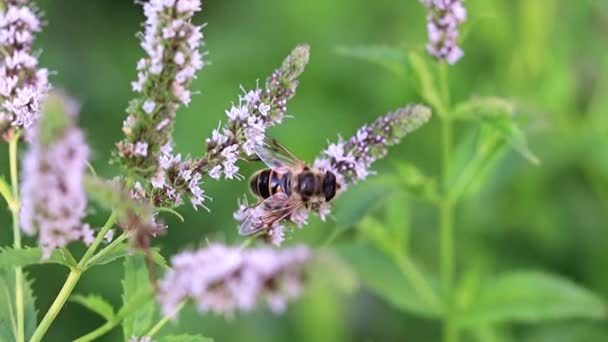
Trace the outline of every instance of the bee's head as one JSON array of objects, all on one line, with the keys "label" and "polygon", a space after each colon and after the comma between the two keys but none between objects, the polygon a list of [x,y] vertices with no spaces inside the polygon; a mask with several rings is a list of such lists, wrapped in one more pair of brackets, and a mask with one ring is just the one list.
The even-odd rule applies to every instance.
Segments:
[{"label": "bee's head", "polygon": [[326,171],[325,174],[324,182],[323,186],[325,198],[325,201],[328,202],[334,198],[336,194],[337,190],[339,190],[341,186],[340,185],[337,181],[336,177],[334,173],[330,171]]}]

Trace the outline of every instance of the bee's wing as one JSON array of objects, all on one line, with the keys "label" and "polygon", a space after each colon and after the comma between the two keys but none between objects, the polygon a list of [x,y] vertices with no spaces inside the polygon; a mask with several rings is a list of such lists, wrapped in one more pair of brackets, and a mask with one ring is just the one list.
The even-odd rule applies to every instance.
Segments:
[{"label": "bee's wing", "polygon": [[301,200],[290,199],[285,193],[277,193],[261,202],[250,210],[249,214],[241,224],[239,231],[239,235],[251,235],[270,227],[275,223],[287,217],[299,209],[305,204]]},{"label": "bee's wing", "polygon": [[275,139],[267,137],[265,137],[263,143],[263,144],[254,146],[254,150],[260,159],[270,168],[275,169],[286,166],[291,167],[305,164],[302,161]]}]

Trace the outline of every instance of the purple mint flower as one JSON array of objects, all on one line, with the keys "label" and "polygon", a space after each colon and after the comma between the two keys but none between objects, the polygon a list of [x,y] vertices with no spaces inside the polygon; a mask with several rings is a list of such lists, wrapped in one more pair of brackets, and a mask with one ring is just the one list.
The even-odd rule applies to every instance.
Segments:
[{"label": "purple mint flower", "polygon": [[141,45],[147,55],[137,62],[138,79],[132,83],[132,88],[139,96],[131,101],[127,110],[128,116],[123,125],[124,139],[117,143],[118,158],[124,167],[139,175],[150,177],[157,172],[159,159],[163,155],[161,148],[166,145],[172,146],[171,133],[175,116],[180,105],[188,105],[191,99],[191,93],[188,88],[191,82],[196,76],[196,72],[204,66],[203,55],[198,51],[202,44],[202,26],[197,26],[191,23],[192,16],[201,9],[201,0],[152,0],[143,4],[146,20]]},{"label": "purple mint flower", "polygon": [[410,105],[380,117],[371,124],[362,126],[353,137],[346,141],[340,140],[336,143],[330,144],[321,157],[315,160],[314,167],[332,171],[337,177],[342,186],[340,190],[344,191],[348,186],[366,178],[371,172],[370,167],[373,162],[385,156],[388,151],[387,147],[399,143],[403,137],[422,126],[430,119],[431,111],[427,107],[420,105]]},{"label": "purple mint flower", "polygon": [[207,139],[207,154],[199,163],[199,167],[213,178],[218,179],[223,175],[227,179],[240,177],[236,163],[241,155],[250,156],[254,154],[254,147],[262,143],[266,129],[282,122],[286,109],[287,101],[294,96],[299,82],[298,77],[303,71],[309,59],[309,46],[301,45],[295,48],[283,62],[281,67],[275,70],[267,80],[265,88],[246,91],[239,97],[239,102],[226,111],[228,122],[214,130],[211,138]]},{"label": "purple mint flower", "polygon": [[[53,249],[62,247],[75,240],[82,240],[89,245],[93,239],[93,233],[89,226],[81,224],[81,220],[85,215],[87,200],[83,184],[83,177],[87,168],[89,150],[82,132],[74,124],[77,115],[76,106],[68,103],[69,99],[49,96],[49,100],[60,100],[65,106],[62,114],[55,112],[55,115],[48,114],[48,118],[44,118],[41,123],[34,126],[34,133],[30,146],[23,159],[23,180],[21,185],[22,201],[20,216],[21,225],[24,232],[30,235],[39,234],[39,244],[43,247],[45,257],[49,257]],[[64,124],[58,127],[58,123]]]},{"label": "purple mint flower", "polygon": [[[197,160],[172,154],[172,144],[168,142],[160,148],[157,168],[150,178],[150,186],[146,193],[155,207],[176,207],[188,200],[195,208],[200,207],[207,208],[202,204],[207,197],[200,185],[205,174],[217,180],[222,176],[228,179],[239,178],[237,162],[243,155],[252,155],[254,145],[262,143],[266,128],[281,123],[286,109],[286,103],[295,93],[298,82],[297,78],[302,72],[308,61],[309,51],[308,46],[297,46],[284,61],[281,67],[275,70],[266,83],[266,88],[246,91],[239,98],[239,104],[226,111],[228,122],[213,130],[211,138],[207,139],[207,151],[204,157]],[[123,129],[132,130],[133,122],[128,118]],[[151,152],[149,144],[147,152]]]},{"label": "purple mint flower", "polygon": [[308,248],[301,246],[280,250],[268,248],[244,249],[217,244],[212,244],[196,251],[181,252],[172,258],[172,267],[165,275],[160,285],[159,301],[164,313],[168,315],[173,314],[182,301],[192,299],[201,313],[211,312],[230,317],[235,311],[248,312],[253,310],[260,301],[265,301],[272,312],[279,313],[285,311],[288,301],[301,294],[304,270],[312,255]]},{"label": "purple mint flower", "polygon": [[2,52],[0,59],[0,135],[7,141],[15,129],[26,129],[26,138],[31,138],[30,128],[40,118],[40,104],[42,96],[48,91],[48,71],[44,69],[37,69],[38,59],[31,51],[35,33],[40,32],[41,25],[36,13],[28,4],[28,0],[7,0],[5,4],[5,11],[0,14],[0,45]]},{"label": "purple mint flower", "polygon": [[[387,154],[389,146],[399,143],[401,139],[424,124],[430,119],[431,113],[430,109],[421,105],[410,105],[380,117],[373,123],[360,128],[353,137],[346,141],[340,139],[335,143],[331,143],[321,156],[315,160],[314,167],[323,170],[328,170],[334,173],[340,185],[340,192],[346,190],[348,186],[357,183],[374,172],[369,169],[373,163]],[[244,201],[233,215],[237,221],[242,222],[247,218],[254,220],[259,219],[268,214],[262,206],[249,207]],[[284,239],[285,231],[284,222],[278,222],[267,228],[261,238],[276,245],[280,245]],[[293,223],[300,228],[307,224],[308,212],[305,208],[293,213],[287,220]],[[311,209],[316,212],[323,221],[330,214],[330,204],[325,202]]]},{"label": "purple mint flower", "polygon": [[466,10],[462,3],[462,0],[420,0],[426,6],[429,11],[427,18],[427,26],[429,42],[427,45],[428,52],[440,61],[445,61],[450,64],[455,64],[464,54],[457,41],[459,35],[458,28],[460,24],[466,20],[467,14]]}]

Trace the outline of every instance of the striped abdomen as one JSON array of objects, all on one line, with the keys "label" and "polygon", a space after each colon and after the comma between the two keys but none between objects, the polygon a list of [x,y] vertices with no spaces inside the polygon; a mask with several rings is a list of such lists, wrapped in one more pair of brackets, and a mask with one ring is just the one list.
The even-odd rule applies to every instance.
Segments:
[{"label": "striped abdomen", "polygon": [[290,171],[281,172],[271,169],[265,169],[259,171],[252,176],[250,180],[250,188],[253,194],[265,199],[277,193],[284,193],[289,197],[291,194],[291,175]]}]

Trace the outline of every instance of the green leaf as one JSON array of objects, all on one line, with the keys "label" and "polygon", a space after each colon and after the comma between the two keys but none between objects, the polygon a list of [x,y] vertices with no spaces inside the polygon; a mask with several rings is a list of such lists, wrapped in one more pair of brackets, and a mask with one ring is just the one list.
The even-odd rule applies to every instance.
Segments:
[{"label": "green leaf", "polygon": [[[16,341],[17,332],[17,324],[15,302],[15,292],[16,288],[15,275],[15,270],[11,269],[0,269],[0,341]],[[26,272],[23,275],[22,289],[24,300],[25,334],[25,339],[28,340],[32,336],[37,325],[37,314],[35,306],[35,299],[31,287],[31,282],[29,281]]]},{"label": "green leaf", "polygon": [[[149,278],[144,257],[139,254],[127,256],[124,261],[124,278],[122,282],[123,288],[122,301],[123,299],[123,306],[128,304],[137,294],[146,291],[150,291],[152,287]],[[133,336],[143,336],[151,326],[156,313],[155,301],[148,301],[130,314],[126,316],[122,323],[124,336],[126,341]]]},{"label": "green leaf", "polygon": [[417,53],[411,53],[409,56],[410,64],[417,77],[418,83],[418,89],[422,97],[426,102],[437,110],[439,115],[442,116],[446,114],[446,112],[438,90],[434,82],[433,74],[426,62],[426,60]]},{"label": "green leaf", "polygon": [[396,249],[406,254],[409,249],[409,239],[411,227],[410,226],[410,204],[407,195],[401,191],[397,191],[391,196],[390,196],[385,208],[385,222],[391,238]]},{"label": "green leaf", "polygon": [[340,198],[336,203],[333,210],[338,230],[344,230],[354,226],[366,215],[382,203],[385,198],[395,190],[395,186],[389,182],[387,177],[377,177],[372,181],[363,182],[351,187]]},{"label": "green leaf", "polygon": [[358,287],[358,280],[351,267],[335,254],[330,251],[324,250],[319,250],[315,255],[311,264],[309,276],[323,285],[321,286],[334,288],[345,293],[352,293]]},{"label": "green leaf", "polygon": [[437,189],[437,184],[436,180],[423,174],[417,167],[410,163],[404,162],[396,162],[395,165],[399,175],[399,180],[407,192],[423,200],[431,202],[437,202],[439,199],[439,195]]},{"label": "green leaf", "polygon": [[161,337],[156,340],[159,342],[213,342],[213,339],[199,335],[183,334],[179,334],[181,335],[169,335]]},{"label": "green leaf", "polygon": [[21,249],[17,249],[10,247],[5,247],[0,249],[0,269],[5,268],[10,268],[18,266],[22,267],[35,264],[53,263],[63,265],[70,268],[76,267],[76,262],[67,249],[57,249],[53,251],[48,259],[42,259],[42,249],[39,247],[26,247]]},{"label": "green leaf", "polygon": [[606,305],[602,299],[592,292],[562,277],[536,271],[514,271],[499,276],[481,284],[480,291],[469,308],[460,314],[458,323],[463,326],[475,326],[507,322],[540,322],[549,320],[579,318],[588,318],[601,319],[606,317],[607,311]]},{"label": "green leaf", "polygon": [[382,223],[375,218],[370,216],[366,216],[359,224],[359,233],[365,240],[370,241],[380,250],[387,255],[392,255],[396,251],[395,246],[387,230]]},{"label": "green leaf", "polygon": [[6,201],[9,207],[9,208],[13,206],[14,202],[13,197],[11,192],[11,188],[3,177],[0,176],[0,194]]},{"label": "green leaf", "polygon": [[[131,255],[135,253],[128,243],[126,242],[117,245],[108,252],[102,256],[97,259],[95,259],[93,263],[87,265],[87,267],[102,265],[109,263],[121,258]],[[158,265],[164,268],[168,267],[165,259],[160,253],[159,249],[155,247],[150,249],[152,256],[153,261]]]},{"label": "green leaf", "polygon": [[352,57],[367,61],[379,65],[400,76],[404,76],[407,72],[408,56],[406,52],[401,49],[387,46],[363,46],[359,47],[337,47],[337,53],[345,56]]},{"label": "green leaf", "polygon": [[77,294],[70,296],[70,301],[81,304],[88,309],[98,314],[108,321],[112,320],[115,316],[114,310],[111,304],[109,303],[99,295],[90,295],[86,296]]},{"label": "green leaf", "polygon": [[494,130],[487,127],[475,127],[473,130],[469,131],[465,138],[458,147],[455,156],[454,164],[452,168],[449,195],[452,201],[475,194],[479,191],[486,182],[499,162],[504,157],[506,150],[506,142],[502,136]]},{"label": "green leaf", "polygon": [[490,126],[502,135],[512,147],[517,152],[530,162],[536,165],[540,164],[540,160],[529,148],[525,134],[516,122],[517,106],[512,102],[505,99],[494,97],[477,97],[456,106],[453,115],[457,118],[469,120],[477,120],[486,125]]},{"label": "green leaf", "polygon": [[[417,292],[416,287],[412,281],[412,274],[405,274],[399,266],[386,255],[372,247],[358,244],[356,245],[347,245],[336,247],[337,254],[346,260],[352,267],[362,283],[370,290],[396,308],[400,310],[431,318],[436,318],[440,317],[441,313],[440,303],[435,303],[431,305],[427,304],[423,298]],[[429,275],[423,272],[421,273],[428,282],[434,283]],[[433,293],[436,292],[433,288],[429,288]]]}]

